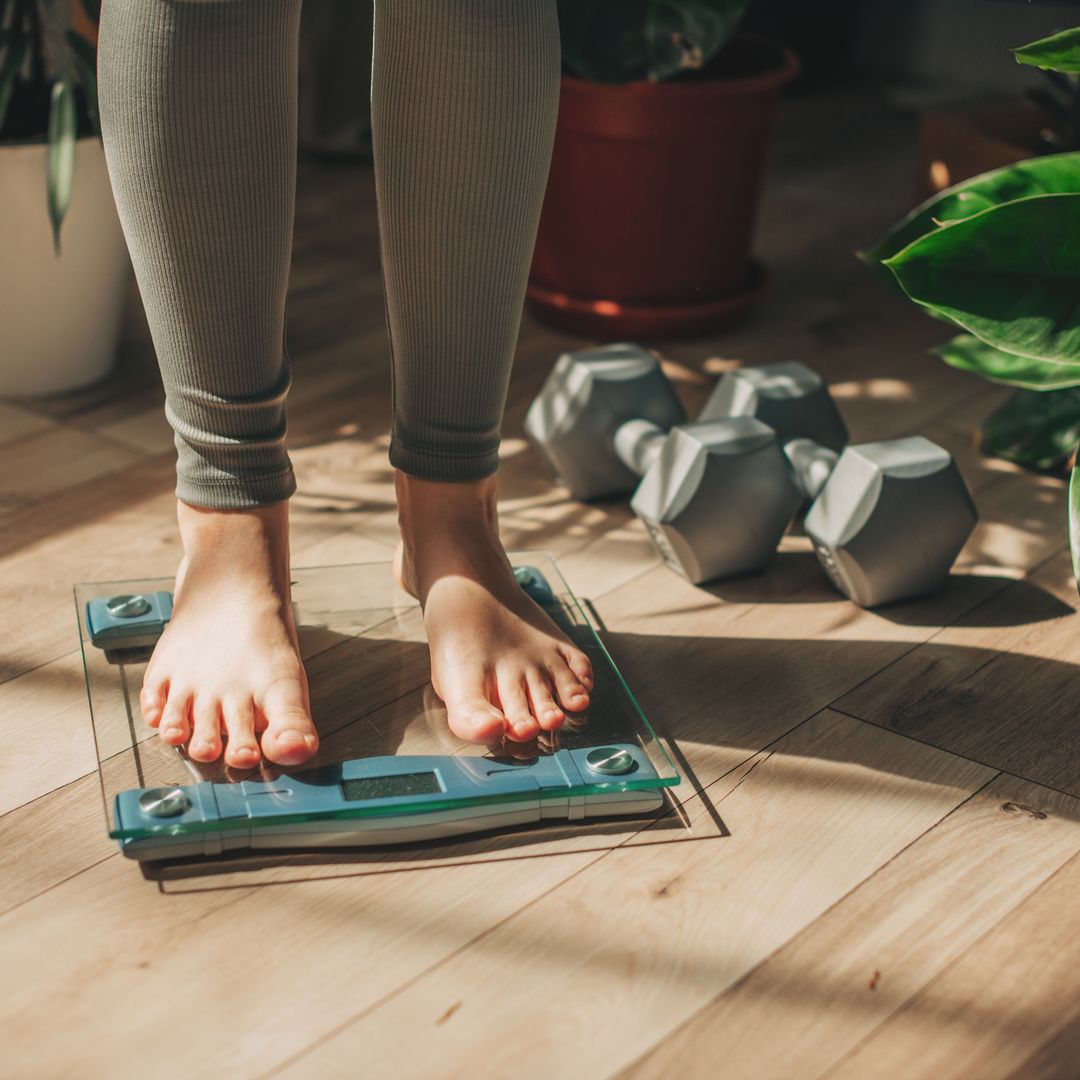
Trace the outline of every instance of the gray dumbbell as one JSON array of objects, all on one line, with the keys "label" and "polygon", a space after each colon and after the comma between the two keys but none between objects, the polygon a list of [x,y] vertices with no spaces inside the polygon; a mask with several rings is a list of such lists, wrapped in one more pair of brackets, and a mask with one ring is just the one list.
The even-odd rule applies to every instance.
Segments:
[{"label": "gray dumbbell", "polygon": [[629,493],[640,479],[615,450],[617,430],[625,423],[642,419],[664,431],[686,420],[686,413],[654,355],[632,343],[619,343],[562,354],[525,417],[525,429],[553,472],[578,500]]},{"label": "gray dumbbell", "polygon": [[[686,425],[686,414],[654,356],[635,344],[620,343],[562,355],[528,413],[524,426],[553,472],[580,499],[627,493],[645,476],[635,495],[635,507],[667,562],[694,582],[757,569],[767,561],[801,502],[773,430],[750,417]],[[718,506],[742,506],[741,513],[717,515]]]},{"label": "gray dumbbell", "polygon": [[[793,363],[733,371],[719,382],[696,423],[675,426],[667,436],[659,426],[640,419],[624,422],[614,437],[615,452],[629,468],[644,475],[630,503],[669,565],[695,583],[757,570],[768,562],[805,497],[806,483],[825,479],[848,435],[831,395],[818,376],[803,365]],[[801,436],[796,468],[786,459],[787,441]]]},{"label": "gray dumbbell", "polygon": [[803,499],[774,430],[753,417],[740,417],[677,425],[668,434],[640,419],[621,426],[616,439],[616,451],[628,467],[644,473],[630,503],[668,565],[694,583],[759,570],[771,557]]},{"label": "gray dumbbell", "polygon": [[737,369],[722,376],[699,415],[699,420],[752,416],[774,429],[783,441],[804,438],[838,451],[848,444],[848,431],[826,385],[817,373],[801,363],[788,362]]},{"label": "gray dumbbell", "polygon": [[818,375],[799,364],[780,364],[730,373],[718,385],[704,411],[714,416],[728,410],[731,414],[771,420],[776,426],[796,482],[805,497],[814,500],[803,523],[821,563],[836,587],[861,606],[869,607],[933,592],[944,583],[951,567],[978,520],[977,511],[955,461],[945,449],[920,436],[851,446],[838,452],[843,423]]}]

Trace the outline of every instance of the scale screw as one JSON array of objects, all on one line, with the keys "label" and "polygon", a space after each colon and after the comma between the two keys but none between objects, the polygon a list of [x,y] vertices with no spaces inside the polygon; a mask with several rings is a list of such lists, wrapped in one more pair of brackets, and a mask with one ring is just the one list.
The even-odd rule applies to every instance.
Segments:
[{"label": "scale screw", "polygon": [[145,595],[119,595],[111,598],[106,602],[106,609],[111,616],[118,618],[134,618],[147,614],[151,609],[152,605]]},{"label": "scale screw", "polygon": [[586,763],[591,770],[598,773],[610,775],[617,775],[626,773],[635,767],[636,763],[632,754],[624,748],[616,747],[600,747],[590,751],[586,757]]},{"label": "scale screw", "polygon": [[192,806],[191,801],[185,792],[179,787],[160,787],[147,790],[139,797],[139,805],[142,811],[150,816],[163,818],[179,816],[188,810]]}]

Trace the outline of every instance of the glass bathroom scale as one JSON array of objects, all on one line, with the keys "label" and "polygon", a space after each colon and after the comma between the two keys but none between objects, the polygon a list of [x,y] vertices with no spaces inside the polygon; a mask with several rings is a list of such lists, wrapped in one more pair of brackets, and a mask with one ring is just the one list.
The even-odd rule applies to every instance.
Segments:
[{"label": "glass bathroom scale", "polygon": [[320,746],[317,756],[300,767],[263,765],[247,771],[191,761],[182,748],[169,747],[141,719],[138,702],[146,662],[172,611],[171,578],[76,584],[75,601],[108,830],[127,856],[148,861],[264,849],[382,847],[553,821],[578,823],[615,815],[651,815],[664,805],[663,789],[679,783],[679,775],[585,613],[548,554],[527,551],[510,555],[519,583],[592,660],[596,682],[587,711],[568,714],[564,726],[525,744],[505,739],[493,747],[462,742],[449,731],[444,708],[430,684],[427,648],[419,603],[396,585],[388,562],[294,569],[292,596]]}]

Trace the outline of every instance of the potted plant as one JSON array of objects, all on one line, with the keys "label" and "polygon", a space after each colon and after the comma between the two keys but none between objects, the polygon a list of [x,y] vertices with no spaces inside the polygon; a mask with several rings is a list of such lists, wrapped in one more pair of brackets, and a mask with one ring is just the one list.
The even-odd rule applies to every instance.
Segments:
[{"label": "potted plant", "polygon": [[[1030,467],[1049,469],[1070,465],[1069,534],[1078,584],[1080,580],[1080,488],[1075,461],[1080,431],[1080,304],[1076,282],[1080,279],[1080,152],[1072,151],[1033,158],[956,184],[915,209],[863,257],[879,267],[928,313],[964,331],[936,350],[948,364],[1021,389],[983,423],[982,449]],[[1073,85],[1080,71],[1080,26],[1015,50],[1017,61],[1057,72]]]},{"label": "potted plant", "polygon": [[0,331],[3,347],[0,363],[0,396],[29,397],[74,389],[98,380],[110,370],[116,355],[130,264],[110,185],[97,121],[94,31],[99,13],[99,0],[80,0],[77,13],[66,0],[0,0],[0,237]]},{"label": "potted plant", "polygon": [[597,338],[678,336],[703,332],[748,307],[761,291],[765,274],[750,252],[774,106],[780,87],[795,75],[799,65],[790,51],[767,40],[735,33],[750,0],[560,0],[563,69],[554,149],[527,291],[530,307],[541,319],[571,332]]}]

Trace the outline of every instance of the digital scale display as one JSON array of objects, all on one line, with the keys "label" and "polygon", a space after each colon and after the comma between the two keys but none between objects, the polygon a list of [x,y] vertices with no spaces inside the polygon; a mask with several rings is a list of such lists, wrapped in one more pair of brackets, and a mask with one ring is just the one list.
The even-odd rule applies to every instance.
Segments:
[{"label": "digital scale display", "polygon": [[442,793],[444,789],[435,771],[402,774],[394,776],[381,776],[347,779],[341,785],[344,799],[351,802],[382,798],[402,797]]}]

